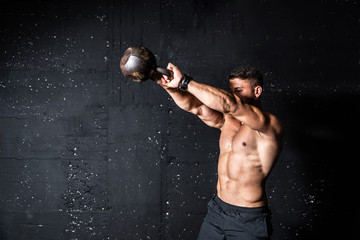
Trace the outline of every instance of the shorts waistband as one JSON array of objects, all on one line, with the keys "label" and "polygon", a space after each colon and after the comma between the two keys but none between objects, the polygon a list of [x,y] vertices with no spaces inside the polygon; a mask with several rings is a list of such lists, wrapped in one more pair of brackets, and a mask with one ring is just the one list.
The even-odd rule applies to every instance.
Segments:
[{"label": "shorts waistband", "polygon": [[251,213],[255,214],[268,213],[268,208],[267,206],[257,207],[243,207],[229,204],[220,199],[217,195],[215,198],[214,196],[214,201],[225,211],[229,211],[243,213]]}]

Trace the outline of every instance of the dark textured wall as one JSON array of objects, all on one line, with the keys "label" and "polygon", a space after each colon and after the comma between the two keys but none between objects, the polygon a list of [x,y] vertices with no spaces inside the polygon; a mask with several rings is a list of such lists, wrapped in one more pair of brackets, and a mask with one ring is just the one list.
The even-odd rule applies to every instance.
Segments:
[{"label": "dark textured wall", "polygon": [[195,117],[180,110],[163,90],[150,81],[138,84],[125,79],[120,73],[118,65],[122,54],[128,46],[145,45],[155,53],[159,64],[165,66],[170,60],[198,81],[227,89],[227,73],[240,64],[252,64],[261,69],[265,76],[265,90],[263,98],[265,109],[278,115],[284,122],[286,129],[283,152],[268,181],[267,188],[269,202],[273,215],[273,239],[356,239],[355,230],[359,223],[357,201],[357,187],[359,94],[360,2],[355,0],[319,1],[176,1],[172,0],[142,1],[84,1],[2,0],[0,4],[0,239],[195,239],[206,210],[206,204],[216,192],[218,143],[219,131],[207,127]]}]

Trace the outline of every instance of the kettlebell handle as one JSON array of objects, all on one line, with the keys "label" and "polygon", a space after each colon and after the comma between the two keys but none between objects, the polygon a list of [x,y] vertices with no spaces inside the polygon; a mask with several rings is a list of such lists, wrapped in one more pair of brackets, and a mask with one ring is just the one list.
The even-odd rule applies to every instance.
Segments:
[{"label": "kettlebell handle", "polygon": [[161,74],[166,76],[171,79],[173,78],[173,72],[171,70],[161,67],[157,66],[156,69],[157,72],[161,73]]}]

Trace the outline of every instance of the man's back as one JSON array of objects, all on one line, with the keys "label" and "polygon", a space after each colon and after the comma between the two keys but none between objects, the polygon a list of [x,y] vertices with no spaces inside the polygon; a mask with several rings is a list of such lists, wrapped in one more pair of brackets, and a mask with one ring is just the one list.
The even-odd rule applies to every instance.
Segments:
[{"label": "man's back", "polygon": [[250,128],[238,120],[229,115],[225,115],[225,121],[222,130],[219,142],[220,148],[220,153],[218,165],[218,182],[217,189],[219,198],[228,203],[239,206],[250,207],[257,207],[266,205],[266,197],[264,188],[266,179],[281,150],[282,127],[281,124],[274,115],[267,113],[263,113],[268,115],[270,126],[266,133],[261,133]]}]

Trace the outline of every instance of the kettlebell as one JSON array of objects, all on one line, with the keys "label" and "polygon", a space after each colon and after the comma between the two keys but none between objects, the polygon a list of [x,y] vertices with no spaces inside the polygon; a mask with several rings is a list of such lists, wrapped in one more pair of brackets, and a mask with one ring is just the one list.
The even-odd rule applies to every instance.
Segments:
[{"label": "kettlebell", "polygon": [[165,75],[171,79],[172,79],[172,71],[162,67],[157,66],[155,56],[150,50],[143,46],[138,47],[129,47],[124,53],[123,57],[121,58],[120,65],[121,70],[124,76],[136,82],[142,82],[148,79],[152,79],[153,80],[161,78],[161,75]]}]

